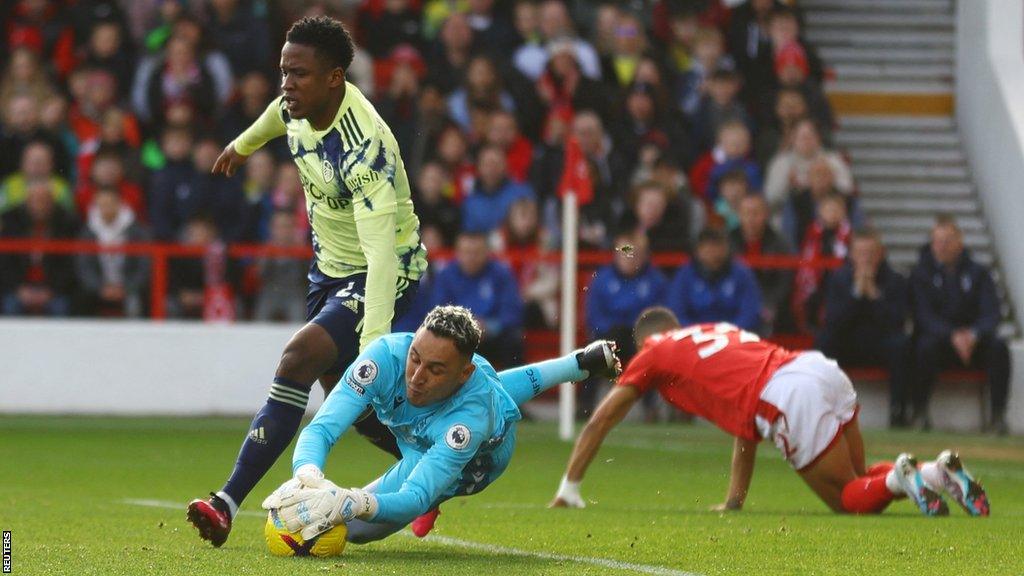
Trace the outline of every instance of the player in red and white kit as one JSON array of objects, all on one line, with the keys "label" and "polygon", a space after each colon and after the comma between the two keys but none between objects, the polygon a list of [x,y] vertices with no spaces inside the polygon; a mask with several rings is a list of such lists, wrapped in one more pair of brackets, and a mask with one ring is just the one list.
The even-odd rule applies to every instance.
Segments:
[{"label": "player in red and white kit", "polygon": [[818,352],[794,352],[760,340],[758,336],[726,323],[696,325],[682,328],[670,310],[659,307],[646,310],[637,321],[634,332],[639,351],[588,422],[576,443],[552,507],[584,507],[578,485],[605,437],[647,390],[656,389],[672,405],[708,420],[735,438],[727,500],[715,510],[741,510],[751,481],[758,442],[769,438],[814,492],[836,513],[879,513],[895,498],[909,496],[926,516],[948,515],[948,508],[940,493],[945,491],[971,515],[989,515],[988,499],[982,487],[969,475],[955,452],[946,450],[936,460],[919,466],[914,456],[904,453],[893,463],[878,463],[866,469],[863,442],[859,429],[857,396],[849,379],[835,363]]}]

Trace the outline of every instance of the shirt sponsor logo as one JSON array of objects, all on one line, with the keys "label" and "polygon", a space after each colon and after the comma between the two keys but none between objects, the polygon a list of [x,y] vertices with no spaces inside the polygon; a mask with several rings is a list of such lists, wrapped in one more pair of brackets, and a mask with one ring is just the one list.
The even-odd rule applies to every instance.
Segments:
[{"label": "shirt sponsor logo", "polygon": [[345,378],[346,384],[352,389],[360,396],[365,395],[365,388],[357,383],[353,379],[351,375]]},{"label": "shirt sponsor logo", "polygon": [[380,180],[380,176],[378,172],[372,170],[365,173],[349,178],[345,180],[346,187],[350,190],[357,190],[363,186]]},{"label": "shirt sponsor logo", "polygon": [[457,424],[451,427],[446,433],[445,440],[448,446],[455,450],[461,450],[465,448],[469,445],[471,438],[471,432],[465,425]]}]

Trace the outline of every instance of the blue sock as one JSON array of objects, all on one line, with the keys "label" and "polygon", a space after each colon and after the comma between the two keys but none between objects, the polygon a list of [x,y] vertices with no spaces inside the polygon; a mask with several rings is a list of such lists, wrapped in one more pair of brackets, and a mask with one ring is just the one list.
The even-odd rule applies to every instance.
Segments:
[{"label": "blue sock", "polygon": [[543,392],[556,385],[567,382],[574,382],[586,379],[589,375],[588,371],[580,370],[575,352],[566,356],[503,371],[498,374],[503,386],[517,405],[521,405]]},{"label": "blue sock", "polygon": [[240,451],[232,473],[222,490],[238,506],[281,455],[294,437],[298,429],[308,401],[310,387],[281,377],[276,377],[265,405],[255,416]]}]

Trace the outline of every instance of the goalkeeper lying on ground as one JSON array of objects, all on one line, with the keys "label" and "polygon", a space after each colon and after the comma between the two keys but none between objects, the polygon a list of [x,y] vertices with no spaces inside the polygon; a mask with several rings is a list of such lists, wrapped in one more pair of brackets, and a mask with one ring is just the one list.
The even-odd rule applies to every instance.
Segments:
[{"label": "goalkeeper lying on ground", "polygon": [[[385,538],[448,498],[480,492],[500,476],[511,460],[516,438],[516,422],[521,419],[519,406],[557,383],[585,380],[589,374],[612,377],[621,370],[612,342],[598,341],[568,356],[497,373],[484,358],[474,354],[482,333],[469,311],[454,305],[432,309],[416,333],[398,333],[378,338],[359,356],[300,435],[293,458],[294,477],[265,499],[263,507],[276,510],[288,529],[308,539],[344,521],[348,526],[348,542],[364,543]],[[366,412],[368,405],[396,437],[403,458],[364,489],[342,489],[325,479],[321,471],[330,448]]]}]

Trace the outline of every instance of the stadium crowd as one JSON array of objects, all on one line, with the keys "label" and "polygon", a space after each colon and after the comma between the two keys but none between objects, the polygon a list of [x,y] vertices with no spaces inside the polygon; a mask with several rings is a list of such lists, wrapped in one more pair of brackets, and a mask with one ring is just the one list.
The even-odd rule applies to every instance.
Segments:
[{"label": "stadium crowd", "polygon": [[[372,100],[399,142],[411,178],[423,242],[433,254],[453,250],[452,263],[432,266],[415,308],[395,329],[412,329],[434,303],[455,302],[471,307],[485,328],[482,352],[499,366],[521,359],[524,330],[557,326],[558,269],[536,256],[560,248],[561,193],[571,188],[581,196],[579,238],[582,249],[615,250],[614,263],[595,271],[586,294],[586,328],[593,337],[620,337],[648,304],[668,304],[684,323],[725,320],[757,333],[815,333],[819,347],[847,361],[887,365],[893,378],[892,422],[905,422],[911,401],[923,415],[929,386],[908,382],[911,362],[934,368],[949,348],[965,364],[989,368],[995,423],[1000,424],[1010,364],[1005,344],[996,336],[1000,308],[989,272],[969,259],[955,222],[940,219],[909,281],[887,265],[878,235],[863,226],[850,165],[831,145],[833,116],[821,86],[826,67],[803,35],[799,5],[771,0],[634,0],[626,3],[543,0],[332,0],[289,2],[266,0],[10,0],[1,6],[0,238],[88,239],[104,244],[158,241],[205,247],[205,257],[171,259],[167,307],[173,317],[303,321],[306,263],[291,257],[229,259],[224,246],[242,242],[294,248],[308,242],[309,228],[302,186],[282,140],[252,155],[241,174],[232,178],[210,174],[219,152],[261,113],[277,92],[277,52],[289,23],[306,14],[327,14],[343,19],[359,46],[348,79]],[[0,300],[3,315],[146,316],[151,268],[141,255],[109,253],[70,255],[31,253],[0,253]],[[749,269],[743,257],[774,254],[850,258],[843,268]],[[679,269],[658,269],[648,261],[651,252],[691,255]],[[528,256],[505,262],[496,255],[511,251]],[[906,334],[906,318],[914,318],[917,338]]]}]

